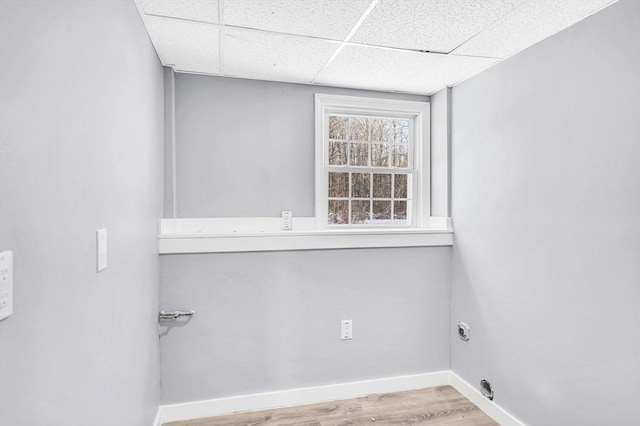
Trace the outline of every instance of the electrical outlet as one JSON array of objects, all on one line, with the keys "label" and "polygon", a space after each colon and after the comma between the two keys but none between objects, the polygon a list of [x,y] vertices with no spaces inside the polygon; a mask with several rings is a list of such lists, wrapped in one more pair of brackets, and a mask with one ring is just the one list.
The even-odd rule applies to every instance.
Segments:
[{"label": "electrical outlet", "polygon": [[282,229],[285,230],[291,230],[292,228],[292,211],[283,211],[281,212],[282,222]]},{"label": "electrical outlet", "polygon": [[341,339],[343,340],[347,340],[352,339],[352,320],[342,320],[341,323]]}]

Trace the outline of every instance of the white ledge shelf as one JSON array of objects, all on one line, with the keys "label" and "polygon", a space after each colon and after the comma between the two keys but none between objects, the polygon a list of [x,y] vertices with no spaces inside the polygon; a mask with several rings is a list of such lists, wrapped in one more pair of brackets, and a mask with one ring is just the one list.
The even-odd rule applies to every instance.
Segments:
[{"label": "white ledge shelf", "polygon": [[[242,252],[334,249],[355,248],[449,246],[453,244],[453,232],[448,218],[432,218],[429,228],[328,229],[312,229],[315,218],[293,218],[293,230],[285,231],[278,229],[281,223],[280,218],[234,218],[232,219],[161,219],[159,242],[159,254]],[[431,225],[443,225],[437,227]]]}]

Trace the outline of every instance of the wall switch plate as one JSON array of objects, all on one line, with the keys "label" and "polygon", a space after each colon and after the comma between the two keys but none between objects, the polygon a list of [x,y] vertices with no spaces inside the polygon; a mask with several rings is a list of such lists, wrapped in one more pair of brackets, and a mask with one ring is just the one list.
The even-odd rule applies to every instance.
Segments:
[{"label": "wall switch plate", "polygon": [[347,340],[352,339],[352,320],[342,320],[341,323],[341,339],[343,340]]},{"label": "wall switch plate", "polygon": [[103,228],[96,231],[96,243],[97,265],[97,272],[101,272],[102,270],[106,269],[107,265],[107,230]]},{"label": "wall switch plate", "polygon": [[13,313],[13,251],[4,251],[0,253],[0,320],[5,319]]},{"label": "wall switch plate", "polygon": [[281,215],[282,217],[282,229],[285,230],[291,230],[292,228],[292,211],[282,211]]}]

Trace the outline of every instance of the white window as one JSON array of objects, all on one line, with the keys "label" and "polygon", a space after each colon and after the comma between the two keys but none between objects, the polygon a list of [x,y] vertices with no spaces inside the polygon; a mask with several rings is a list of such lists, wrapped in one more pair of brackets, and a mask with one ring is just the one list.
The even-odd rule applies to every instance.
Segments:
[{"label": "white window", "polygon": [[430,213],[429,202],[429,103],[423,102],[403,101],[316,94],[316,214],[317,226],[321,228],[368,227],[421,227]]}]

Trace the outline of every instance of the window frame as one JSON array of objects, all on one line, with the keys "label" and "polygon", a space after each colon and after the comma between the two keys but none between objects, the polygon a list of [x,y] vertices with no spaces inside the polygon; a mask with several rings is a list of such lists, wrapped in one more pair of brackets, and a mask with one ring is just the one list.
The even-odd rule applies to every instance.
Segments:
[{"label": "window frame", "polygon": [[[350,229],[367,230],[421,228],[427,226],[430,215],[430,103],[426,102],[334,95],[317,93],[315,97],[315,206],[316,228],[329,230]],[[328,171],[336,166],[328,166],[328,117],[332,114],[410,118],[414,123],[412,146],[408,150],[413,153],[413,167],[406,170],[413,170],[412,213],[413,220],[411,224],[396,225],[392,224],[379,225],[373,224],[353,224],[329,225],[328,220]],[[402,169],[389,168],[387,173],[402,172]]]}]

